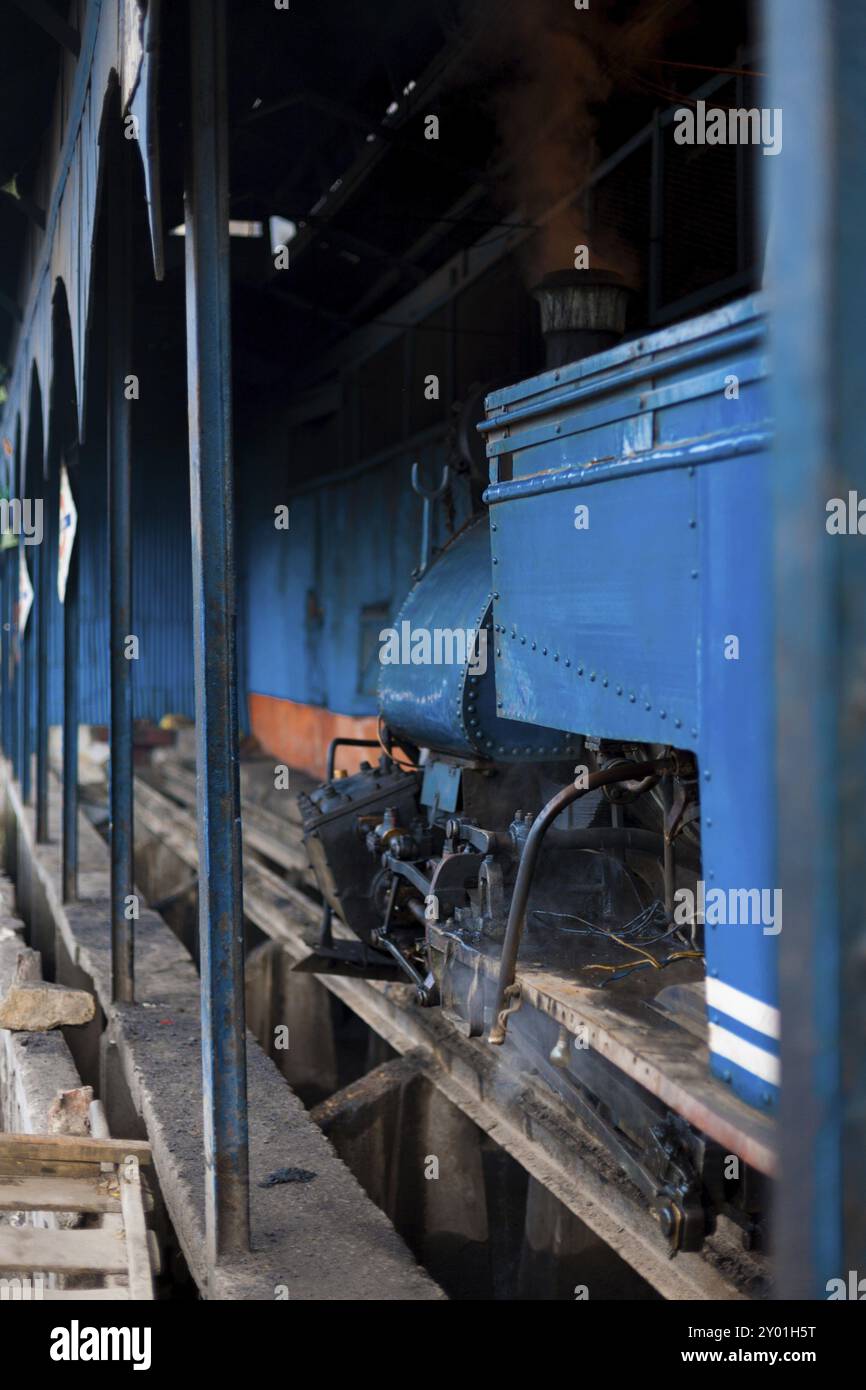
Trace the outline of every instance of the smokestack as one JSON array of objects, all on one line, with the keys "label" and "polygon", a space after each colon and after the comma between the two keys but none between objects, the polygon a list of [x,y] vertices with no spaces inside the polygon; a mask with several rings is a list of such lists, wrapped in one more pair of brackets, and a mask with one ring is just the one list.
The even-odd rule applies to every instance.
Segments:
[{"label": "smokestack", "polygon": [[614,346],[624,334],[630,289],[624,279],[615,272],[606,270],[562,270],[547,274],[531,292],[541,309],[541,327],[545,342],[547,368],[559,367]]}]

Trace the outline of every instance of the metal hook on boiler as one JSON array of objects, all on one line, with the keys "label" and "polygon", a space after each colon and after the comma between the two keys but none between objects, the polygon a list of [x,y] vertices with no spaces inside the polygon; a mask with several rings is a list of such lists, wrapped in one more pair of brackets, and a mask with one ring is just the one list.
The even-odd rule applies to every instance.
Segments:
[{"label": "metal hook on boiler", "polygon": [[432,554],[433,503],[444,494],[449,484],[451,469],[448,463],[444,464],[440,484],[434,488],[428,488],[420,481],[420,464],[416,461],[412,463],[411,480],[413,491],[423,499],[422,530],[422,542],[420,563],[412,576],[417,580],[421,579],[429,566]]}]

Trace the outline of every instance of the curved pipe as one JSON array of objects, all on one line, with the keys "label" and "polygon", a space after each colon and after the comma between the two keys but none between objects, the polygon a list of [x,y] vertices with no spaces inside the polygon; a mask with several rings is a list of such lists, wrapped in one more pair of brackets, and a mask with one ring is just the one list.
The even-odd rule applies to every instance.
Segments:
[{"label": "curved pipe", "polygon": [[636,799],[659,784],[659,775],[653,774],[640,779],[628,779],[619,785],[619,790],[628,794],[616,796],[605,794],[607,799],[613,804],[622,804],[627,801]]},{"label": "curved pipe", "polygon": [[636,827],[601,826],[582,829],[548,830],[545,845],[561,850],[617,850],[658,855],[664,855],[664,836],[659,833]]},{"label": "curved pipe", "polygon": [[326,775],[326,781],[333,781],[335,776],[335,757],[338,747],[362,747],[379,748],[379,741],[375,739],[367,739],[337,736],[330,741],[327,754]]},{"label": "curved pipe", "polygon": [[604,786],[638,777],[643,778],[650,772],[669,772],[674,770],[674,758],[668,757],[640,763],[624,762],[588,775],[585,787],[573,783],[561,789],[545,806],[532,824],[521,859],[511,903],[501,958],[493,1023],[487,1040],[495,1046],[505,1041],[507,1012],[511,1011],[508,1002],[515,990],[515,974],[518,954],[525,924],[527,902],[540,850],[547,832],[562,812],[574,802],[590,792]]}]

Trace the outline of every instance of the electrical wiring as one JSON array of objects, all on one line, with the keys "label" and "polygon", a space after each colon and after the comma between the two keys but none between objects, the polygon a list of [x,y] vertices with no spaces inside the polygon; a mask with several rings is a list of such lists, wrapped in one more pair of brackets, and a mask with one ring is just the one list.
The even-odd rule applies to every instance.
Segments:
[{"label": "electrical wiring", "polygon": [[579,935],[596,935],[606,939],[614,939],[631,937],[640,938],[641,933],[656,927],[654,934],[644,940],[644,944],[655,944],[679,929],[661,931],[657,929],[663,925],[667,928],[667,919],[664,906],[657,898],[652,903],[642,909],[615,934],[609,930],[582,917],[578,914],[557,912],[552,910],[536,909],[532,915],[537,918],[550,917],[582,923],[580,927],[572,928],[565,927],[560,929],[564,934]]},{"label": "electrical wiring", "polygon": [[[586,970],[605,974],[609,977],[601,982],[602,986],[627,977],[637,969],[651,968],[660,970],[677,961],[687,959],[703,959],[703,952],[691,949],[676,950],[659,960],[648,948],[676,938],[681,945],[683,938],[679,927],[669,927],[664,905],[656,898],[617,932],[605,929],[578,915],[538,909],[532,915],[537,918],[552,917],[581,923],[580,927],[560,928],[565,934],[600,937],[638,955],[641,959],[627,963],[592,963],[585,966]],[[666,930],[657,930],[663,925]]]},{"label": "electrical wiring", "polygon": [[[607,964],[588,965],[587,969],[609,972],[608,978],[600,982],[601,987],[627,977],[638,969],[647,968],[651,963],[647,960],[643,960],[622,966]],[[703,959],[703,953],[695,951],[684,951],[671,954],[662,961],[652,961],[654,968],[663,969],[676,961],[684,959]]]}]

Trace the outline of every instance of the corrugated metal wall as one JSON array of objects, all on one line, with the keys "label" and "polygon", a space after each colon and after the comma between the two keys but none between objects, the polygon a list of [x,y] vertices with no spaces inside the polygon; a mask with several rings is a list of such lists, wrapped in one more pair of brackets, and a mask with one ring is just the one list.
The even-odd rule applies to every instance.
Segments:
[{"label": "corrugated metal wall", "polygon": [[[140,452],[134,469],[133,588],[133,631],[139,638],[139,659],[133,663],[134,717],[157,720],[169,712],[194,715],[192,624],[188,475],[185,451],[176,449]],[[104,456],[91,450],[71,479],[79,513],[77,542],[81,586],[80,691],[82,723],[107,724],[109,715],[107,496]],[[62,718],[62,611],[55,587],[51,597],[49,722],[58,724]],[[46,508],[46,538],[56,552],[57,542],[56,509],[53,498]]]},{"label": "corrugated metal wall", "polygon": [[[365,676],[365,650],[403,602],[419,558],[421,535],[421,501],[410,491],[411,464],[417,459],[428,482],[439,480],[446,453],[444,439],[406,452],[366,472],[292,498],[286,494],[284,462],[275,458],[258,466],[244,492],[241,513],[241,592],[245,673],[248,691],[318,705],[344,714],[363,715],[376,712],[375,688]],[[455,528],[469,515],[468,490],[459,479],[454,488]],[[277,531],[274,524],[274,506],[290,503],[290,530]],[[438,506],[436,538],[440,544],[448,537]]]}]

